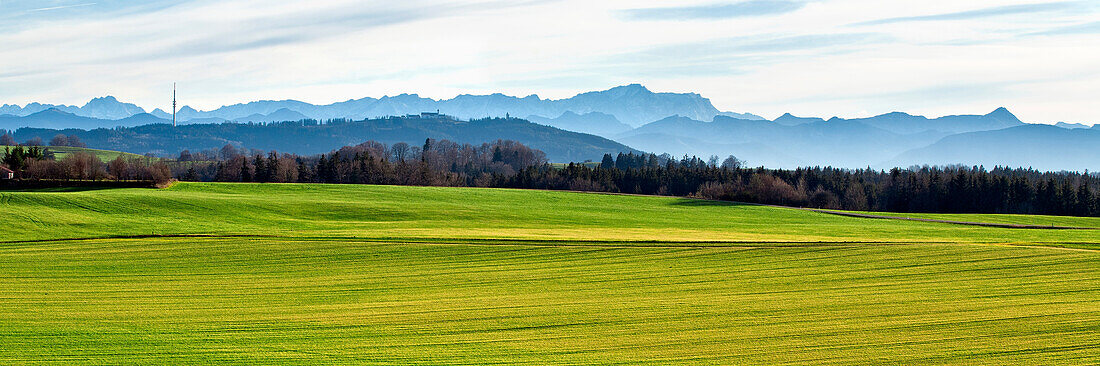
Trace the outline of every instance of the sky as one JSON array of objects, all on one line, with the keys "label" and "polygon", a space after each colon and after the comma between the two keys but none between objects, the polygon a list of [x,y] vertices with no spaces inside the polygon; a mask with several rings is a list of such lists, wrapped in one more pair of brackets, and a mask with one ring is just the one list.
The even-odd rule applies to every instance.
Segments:
[{"label": "sky", "polygon": [[584,92],[639,82],[654,91],[700,93],[721,110],[753,113],[772,118],[788,112],[799,116],[860,117],[898,111],[924,115],[983,114],[1004,105],[1028,123],[1100,122],[1100,1],[914,0],[758,0],[730,1],[570,0],[369,1],[333,0],[178,0],[174,1],[64,0],[0,0],[0,104],[52,103],[81,105],[93,97],[111,95],[146,108],[171,109],[171,83],[179,82],[180,103],[203,109],[256,100],[294,99],[321,104],[366,97],[412,93],[435,98],[494,93],[559,99]]}]

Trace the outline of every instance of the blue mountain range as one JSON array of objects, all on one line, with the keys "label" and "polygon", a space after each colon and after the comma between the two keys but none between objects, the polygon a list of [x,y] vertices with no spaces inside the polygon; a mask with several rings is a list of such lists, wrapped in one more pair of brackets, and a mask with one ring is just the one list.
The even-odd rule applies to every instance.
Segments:
[{"label": "blue mountain range", "polygon": [[[560,130],[590,134],[608,138],[637,150],[675,155],[720,156],[734,155],[755,165],[786,167],[817,165],[853,168],[870,167],[881,168],[926,164],[1009,165],[1061,170],[1100,170],[1098,154],[1082,154],[1079,149],[1100,147],[1100,126],[1064,123],[1054,126],[1025,124],[1004,107],[982,115],[958,115],[930,118],[898,112],[857,119],[802,117],[786,114],[770,121],[752,114],[720,111],[706,98],[694,93],[656,93],[636,83],[606,90],[583,93],[567,99],[542,99],[536,95],[518,97],[501,94],[459,96],[441,100],[421,97],[415,94],[356,99],[321,106],[294,100],[248,102],[201,112],[186,105],[176,112],[179,124],[238,123],[266,123],[283,121],[348,119],[364,120],[434,111],[460,119],[512,116]],[[79,107],[36,103],[0,106],[0,129],[13,130],[26,127],[57,130],[126,127],[171,123],[171,114],[159,109],[147,113],[141,107],[109,97],[96,98]],[[516,136],[517,131],[500,131],[498,138]],[[549,140],[561,137],[553,133],[542,134]]]}]

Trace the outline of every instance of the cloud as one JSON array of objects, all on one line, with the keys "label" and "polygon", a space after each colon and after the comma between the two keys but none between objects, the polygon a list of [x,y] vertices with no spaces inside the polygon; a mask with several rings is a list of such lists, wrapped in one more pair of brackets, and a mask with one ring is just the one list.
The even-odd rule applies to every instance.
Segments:
[{"label": "cloud", "polygon": [[849,46],[887,42],[892,38],[884,34],[870,33],[840,33],[834,34],[772,35],[764,35],[727,38],[657,47],[635,54],[626,56],[623,58],[657,58],[673,60],[686,60],[694,58],[715,58],[719,56],[729,56],[738,57],[743,61],[755,56],[777,56],[791,52],[827,49],[827,53],[837,52]]},{"label": "cloud", "polygon": [[38,12],[65,9],[83,7],[96,5],[96,3],[85,3],[81,4],[77,4],[47,7],[38,8],[27,10],[29,12]]},{"label": "cloud", "polygon": [[728,4],[716,4],[697,6],[628,9],[620,11],[626,18],[634,20],[681,20],[704,19],[718,19],[782,14],[796,11],[804,7],[805,3],[800,1],[778,0],[751,0]]},{"label": "cloud", "polygon": [[45,21],[76,20],[84,20],[122,17],[143,14],[186,3],[185,1],[162,0],[152,0],[137,2],[103,1],[93,2],[60,2],[56,1],[48,3],[35,1],[19,1],[13,2],[0,0],[0,32],[32,28],[40,25]]},{"label": "cloud", "polygon": [[854,25],[876,25],[909,22],[966,20],[998,16],[1010,15],[1027,14],[1068,10],[1077,6],[1078,2],[1054,2],[1052,3],[1041,3],[1001,6],[966,11],[928,15],[918,16],[911,16],[888,18],[858,23]]},{"label": "cloud", "polygon": [[[811,116],[897,110],[935,114],[979,111],[1004,104],[1031,120],[1098,120],[1090,103],[1100,91],[1100,50],[1087,46],[1099,40],[1095,0],[982,0],[978,3],[941,0],[922,2],[883,2],[879,0],[688,0],[602,1],[580,0],[530,1],[521,6],[506,0],[413,0],[395,1],[317,0],[0,0],[0,102],[84,104],[90,97],[111,94],[147,108],[170,108],[172,82],[178,81],[185,103],[201,109],[256,99],[299,99],[321,104],[356,97],[413,92],[439,99],[465,93],[502,93],[556,98],[638,81],[654,90],[702,93],[721,108],[775,116],[790,111]],[[852,29],[852,23],[907,16],[909,20],[960,19],[930,27],[884,25]],[[92,3],[96,5],[27,13],[31,9]],[[1021,77],[1037,81],[1018,86]]]},{"label": "cloud", "polygon": [[858,52],[865,45],[891,42],[891,36],[875,33],[841,33],[831,34],[778,35],[773,34],[733,37],[652,47],[641,51],[610,55],[584,71],[594,75],[629,74],[628,80],[642,80],[671,77],[686,78],[701,78],[723,76],[747,75],[760,68],[783,63],[807,63],[817,59]]},{"label": "cloud", "polygon": [[[105,64],[197,57],[308,43],[358,32],[391,26],[503,8],[524,6],[543,3],[547,0],[533,0],[521,2],[490,1],[471,3],[451,3],[426,5],[422,2],[411,2],[406,4],[365,7],[353,1],[306,8],[291,6],[229,19],[219,16],[209,16],[208,13],[234,13],[250,7],[252,3],[234,4],[228,3],[215,8],[201,2],[177,6],[169,11],[154,8],[133,22],[119,23],[120,28],[144,28],[146,32],[136,35],[129,32],[100,34],[100,39],[119,38],[118,43],[143,44],[143,47],[126,47],[123,52],[102,53],[99,58],[87,57],[84,63]],[[157,24],[155,19],[171,17],[189,19],[193,24],[187,27],[199,29],[191,32],[181,33],[177,24]]]},{"label": "cloud", "polygon": [[1093,22],[1056,28],[1044,31],[1029,33],[1025,35],[1038,36],[1072,35],[1083,34],[1100,34],[1100,22]]}]

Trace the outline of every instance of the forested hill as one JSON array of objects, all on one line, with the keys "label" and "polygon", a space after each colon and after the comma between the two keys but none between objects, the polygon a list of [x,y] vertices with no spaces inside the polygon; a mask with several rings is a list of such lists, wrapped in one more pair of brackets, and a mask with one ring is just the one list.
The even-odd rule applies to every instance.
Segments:
[{"label": "forested hill", "polygon": [[358,121],[337,120],[324,123],[305,121],[262,124],[242,123],[200,124],[175,127],[165,124],[154,124],[132,127],[93,130],[24,128],[17,130],[14,137],[21,142],[37,137],[47,140],[58,134],[76,135],[90,147],[142,154],[173,155],[183,150],[199,151],[209,149],[218,149],[227,144],[248,148],[299,154],[316,154],[329,152],[342,146],[353,145],[372,140],[389,144],[404,142],[417,146],[428,138],[450,140],[459,143],[479,144],[500,139],[517,141],[546,153],[549,161],[560,162],[592,160],[597,161],[604,155],[638,151],[602,137],[558,129],[515,118],[500,118],[460,121],[448,118],[414,118],[399,117]]}]

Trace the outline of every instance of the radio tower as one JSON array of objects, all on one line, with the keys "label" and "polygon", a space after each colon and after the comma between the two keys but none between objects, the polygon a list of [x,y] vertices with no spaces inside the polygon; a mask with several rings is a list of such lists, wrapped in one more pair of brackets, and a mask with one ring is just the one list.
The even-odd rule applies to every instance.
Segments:
[{"label": "radio tower", "polygon": [[172,101],[173,109],[172,120],[174,129],[176,126],[176,114],[177,110],[176,91],[176,83],[173,83],[173,103]]}]

